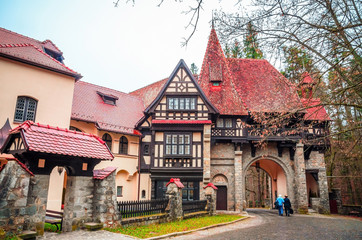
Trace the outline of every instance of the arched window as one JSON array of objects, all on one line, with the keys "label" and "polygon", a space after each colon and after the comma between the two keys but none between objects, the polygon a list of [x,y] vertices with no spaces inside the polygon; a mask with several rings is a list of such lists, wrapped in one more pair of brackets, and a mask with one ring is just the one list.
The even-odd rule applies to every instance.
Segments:
[{"label": "arched window", "polygon": [[105,142],[110,150],[112,150],[112,139],[110,135],[106,133],[102,136],[102,140],[105,141]]},{"label": "arched window", "polygon": [[142,198],[146,198],[146,191],[144,190],[142,190],[142,195],[141,196]]},{"label": "arched window", "polygon": [[36,100],[32,98],[23,96],[18,96],[16,106],[14,120],[16,122],[23,122],[28,120],[35,121],[36,110],[37,106],[37,100]]},{"label": "arched window", "polygon": [[124,136],[123,135],[120,139],[119,144],[119,154],[128,154],[128,141],[126,137]]}]

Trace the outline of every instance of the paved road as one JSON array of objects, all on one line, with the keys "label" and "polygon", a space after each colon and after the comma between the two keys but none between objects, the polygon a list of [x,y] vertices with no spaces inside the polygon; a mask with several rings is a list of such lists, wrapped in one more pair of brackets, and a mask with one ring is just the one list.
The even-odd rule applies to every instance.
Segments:
[{"label": "paved road", "polygon": [[334,217],[319,215],[294,215],[290,217],[278,216],[277,211],[273,210],[249,209],[248,212],[251,218],[247,220],[220,228],[208,229],[210,230],[196,232],[188,235],[180,236],[172,239],[203,239],[212,240],[257,239],[271,239],[275,240],[292,239],[316,239],[321,240],[328,239],[362,239],[362,220],[339,217]]}]

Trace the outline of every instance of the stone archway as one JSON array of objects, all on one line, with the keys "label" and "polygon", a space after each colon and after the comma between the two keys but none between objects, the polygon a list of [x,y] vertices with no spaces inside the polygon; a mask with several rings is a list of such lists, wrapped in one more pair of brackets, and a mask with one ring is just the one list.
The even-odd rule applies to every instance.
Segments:
[{"label": "stone archway", "polygon": [[[277,194],[287,194],[293,203],[295,198],[294,195],[294,172],[290,164],[284,160],[273,156],[268,155],[266,156],[260,156],[253,158],[248,159],[245,161],[243,161],[242,176],[242,201],[246,201],[246,180],[245,182],[247,172],[251,165],[257,163],[255,162],[260,162],[264,163],[269,162],[270,167],[266,169],[262,168],[272,177],[272,189],[273,193],[279,188],[280,192]],[[278,179],[278,175],[280,180],[284,177],[279,174],[281,172],[275,169],[279,167],[285,177],[285,190],[281,187],[277,185]],[[273,194],[272,201],[273,203],[275,200],[275,194]],[[275,184],[273,176],[277,176]],[[274,173],[271,171],[276,170]]]}]

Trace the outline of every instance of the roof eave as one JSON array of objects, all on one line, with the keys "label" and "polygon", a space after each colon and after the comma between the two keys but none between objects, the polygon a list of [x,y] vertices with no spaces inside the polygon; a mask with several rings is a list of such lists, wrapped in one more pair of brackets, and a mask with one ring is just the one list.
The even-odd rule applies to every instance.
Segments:
[{"label": "roof eave", "polygon": [[30,61],[20,58],[11,55],[5,54],[0,52],[0,57],[2,57],[17,61],[34,66],[44,69],[59,73],[69,76],[74,77],[76,82],[77,81],[80,80],[83,76],[80,74],[66,72],[61,70],[50,67],[40,64]]}]

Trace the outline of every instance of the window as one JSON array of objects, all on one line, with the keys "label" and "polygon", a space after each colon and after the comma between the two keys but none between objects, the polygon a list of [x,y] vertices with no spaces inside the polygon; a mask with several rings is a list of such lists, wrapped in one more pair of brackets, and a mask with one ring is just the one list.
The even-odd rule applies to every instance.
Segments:
[{"label": "window", "polygon": [[146,198],[146,191],[144,190],[142,190],[141,198]]},{"label": "window", "polygon": [[106,133],[102,136],[102,139],[106,144],[111,151],[112,149],[112,139],[110,135]]},{"label": "window", "polygon": [[126,137],[124,136],[123,135],[120,139],[119,144],[119,154],[128,154],[128,141]]},{"label": "window", "polygon": [[228,119],[218,118],[216,122],[216,127],[221,128],[232,128],[232,119]]},{"label": "window", "polygon": [[212,85],[215,86],[220,86],[220,82],[212,82]]},{"label": "window", "polygon": [[143,153],[145,156],[149,156],[150,153],[149,150],[150,145],[149,144],[145,144],[144,146]]},{"label": "window", "polygon": [[228,128],[232,128],[232,119],[225,119],[225,127]]},{"label": "window", "polygon": [[196,108],[196,98],[194,97],[168,97],[167,100],[168,109],[171,110],[195,110]]},{"label": "window", "polygon": [[123,197],[122,193],[123,191],[123,186],[117,186],[117,197]]},{"label": "window", "polygon": [[165,139],[166,139],[166,143],[165,154],[168,155],[190,155],[191,153],[191,138],[190,134],[166,134]]},{"label": "window", "polygon": [[17,99],[16,107],[15,112],[14,121],[19,122],[23,122],[28,120],[35,121],[35,117],[37,105],[37,101],[36,100],[29,97],[19,96]]},{"label": "window", "polygon": [[182,200],[187,201],[199,200],[198,199],[198,193],[199,183],[197,182],[182,182],[184,186],[184,187],[182,190]]},{"label": "window", "polygon": [[116,102],[119,98],[118,97],[111,94],[108,94],[97,91],[97,94],[102,98],[103,102],[109,105],[116,105]]}]

